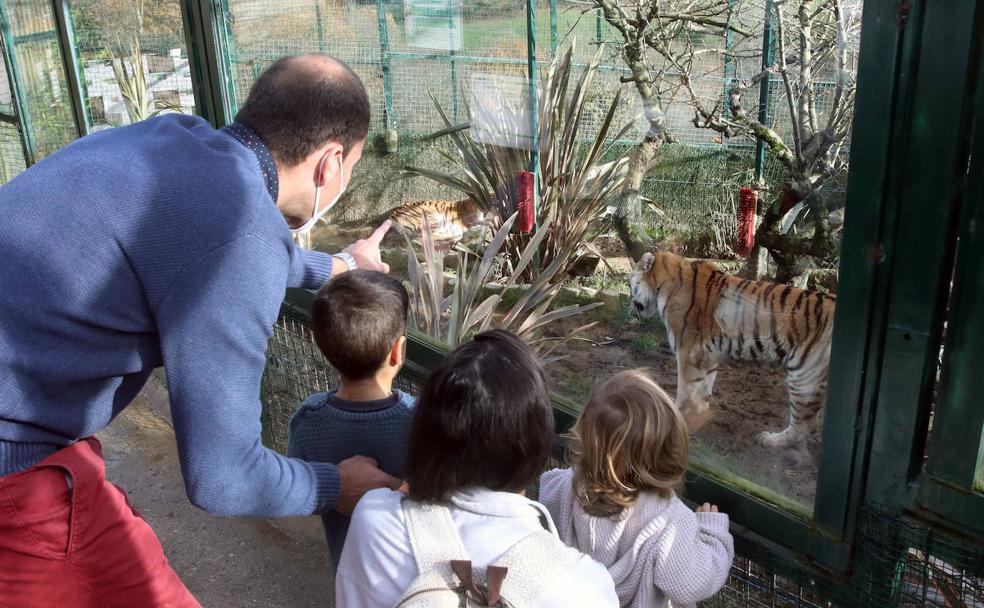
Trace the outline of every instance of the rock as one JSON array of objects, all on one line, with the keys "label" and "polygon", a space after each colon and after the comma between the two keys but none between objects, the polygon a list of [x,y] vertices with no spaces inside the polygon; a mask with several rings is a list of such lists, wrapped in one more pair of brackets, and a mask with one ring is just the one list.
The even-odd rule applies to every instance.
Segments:
[{"label": "rock", "polygon": [[592,255],[584,255],[573,264],[570,270],[571,276],[578,277],[588,277],[595,273],[601,261],[599,257]]}]

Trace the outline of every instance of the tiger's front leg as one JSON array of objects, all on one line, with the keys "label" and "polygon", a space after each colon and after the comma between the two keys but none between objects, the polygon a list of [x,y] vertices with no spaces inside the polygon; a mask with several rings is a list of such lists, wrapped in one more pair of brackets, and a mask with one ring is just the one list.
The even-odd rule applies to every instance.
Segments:
[{"label": "tiger's front leg", "polygon": [[688,422],[692,430],[701,425],[705,420],[709,407],[709,400],[717,370],[714,362],[707,357],[689,352],[682,356],[678,355],[677,359],[678,375],[677,406]]}]

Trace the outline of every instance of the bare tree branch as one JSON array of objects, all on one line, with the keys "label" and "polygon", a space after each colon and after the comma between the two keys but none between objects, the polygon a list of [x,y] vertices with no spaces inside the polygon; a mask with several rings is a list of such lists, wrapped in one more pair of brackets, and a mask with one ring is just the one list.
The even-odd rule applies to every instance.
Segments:
[{"label": "bare tree branch", "polygon": [[[786,59],[785,32],[782,5],[776,1],[774,5],[779,53],[779,63],[778,70],[785,88],[792,126],[795,153],[800,156],[802,149],[802,133],[800,128],[801,120],[795,103],[795,99],[790,81]],[[799,68],[803,70],[802,62]]]}]

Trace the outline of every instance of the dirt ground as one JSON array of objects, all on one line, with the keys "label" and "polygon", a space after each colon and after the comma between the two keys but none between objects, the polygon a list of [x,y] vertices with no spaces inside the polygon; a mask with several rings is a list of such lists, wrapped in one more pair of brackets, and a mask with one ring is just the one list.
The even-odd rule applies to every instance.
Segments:
[{"label": "dirt ground", "polygon": [[[787,451],[766,449],[757,443],[756,436],[762,431],[778,431],[784,429],[788,418],[787,396],[784,370],[735,363],[722,365],[713,388],[710,416],[694,434],[692,450],[698,450],[712,461],[715,467],[747,479],[804,505],[812,505],[815,493],[817,463],[819,444],[817,436],[808,443],[809,458],[797,458]],[[565,349],[566,359],[550,365],[548,371],[554,390],[580,403],[585,403],[592,385],[624,369],[645,368],[670,395],[676,395],[677,379],[676,363],[662,327],[657,321],[623,320],[617,319],[610,323],[601,322],[585,336],[594,342],[579,342]]]},{"label": "dirt ground", "polygon": [[282,520],[275,523],[260,519],[222,518],[208,514],[191,505],[184,493],[173,431],[166,418],[150,406],[146,391],[98,436],[104,447],[108,479],[124,488],[134,506],[155,530],[174,569],[204,607],[231,608],[254,606],[296,608],[324,608],[334,606],[333,579],[324,546],[289,531]]}]

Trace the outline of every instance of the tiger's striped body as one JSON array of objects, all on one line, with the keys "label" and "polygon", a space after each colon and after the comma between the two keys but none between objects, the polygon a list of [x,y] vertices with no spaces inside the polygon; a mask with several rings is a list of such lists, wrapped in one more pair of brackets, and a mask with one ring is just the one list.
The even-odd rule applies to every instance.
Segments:
[{"label": "tiger's striped body", "polygon": [[719,363],[731,359],[781,365],[786,368],[790,415],[787,429],[776,433],[763,432],[758,438],[767,447],[803,447],[814,426],[825,396],[835,304],[834,297],[777,283],[744,280],[719,271],[709,263],[689,260],[663,252],[643,255],[630,278],[631,296],[634,308],[645,316],[660,314],[667,329],[668,339],[676,356],[678,376],[677,404],[686,415],[697,415],[706,412]]},{"label": "tiger's striped body", "polygon": [[447,248],[460,241],[469,231],[488,224],[487,214],[470,198],[458,201],[438,200],[430,200],[407,203],[393,210],[390,216],[393,222],[409,232],[411,236],[419,238],[424,222],[428,222],[435,244],[440,247]]}]

